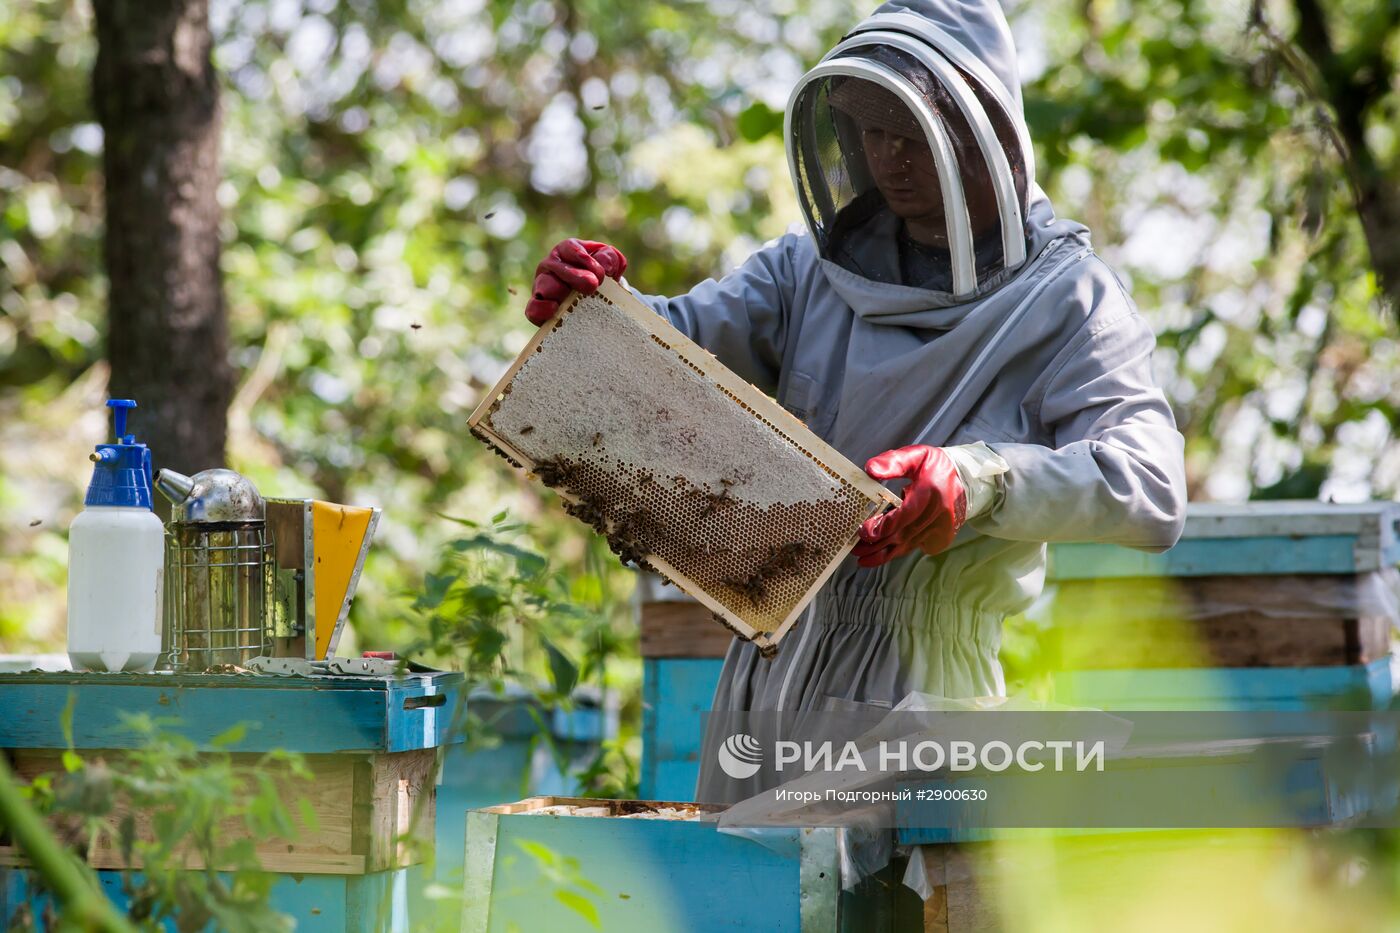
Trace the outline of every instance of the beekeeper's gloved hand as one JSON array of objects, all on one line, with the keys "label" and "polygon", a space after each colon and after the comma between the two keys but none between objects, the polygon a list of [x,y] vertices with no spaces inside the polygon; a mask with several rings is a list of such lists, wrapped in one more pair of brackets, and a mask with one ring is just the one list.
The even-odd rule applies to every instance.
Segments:
[{"label": "beekeeper's gloved hand", "polygon": [[537,267],[532,296],[525,309],[525,316],[534,324],[543,325],[557,313],[559,304],[573,289],[583,294],[591,294],[597,290],[605,277],[620,279],[628,264],[622,253],[614,247],[605,243],[569,238],[558,243]]},{"label": "beekeeper's gloved hand", "polygon": [[954,462],[943,449],[919,445],[890,450],[867,461],[866,471],[877,480],[908,479],[910,484],[902,491],[903,502],[898,508],[867,520],[859,530],[860,540],[853,551],[861,567],[875,567],[908,554],[916,548],[930,554],[939,553],[950,546],[967,513],[967,494]]},{"label": "beekeeper's gloved hand", "polygon": [[948,549],[963,523],[991,512],[1000,504],[1010,464],[982,441],[970,444],[939,448],[915,446],[892,450],[871,459],[865,468],[875,479],[906,479],[911,482],[903,491],[903,504],[897,509],[866,521],[860,530],[860,540],[853,552],[861,566],[875,567],[918,549],[932,555]]},{"label": "beekeeper's gloved hand", "polygon": [[901,507],[866,521],[859,531],[860,540],[853,551],[861,567],[875,567],[918,549],[930,555],[946,550],[965,521],[993,511],[1000,502],[1009,465],[1000,455],[981,442],[943,448],[912,446],[889,451],[869,460],[865,470],[877,480],[908,479],[910,484],[904,489]]}]

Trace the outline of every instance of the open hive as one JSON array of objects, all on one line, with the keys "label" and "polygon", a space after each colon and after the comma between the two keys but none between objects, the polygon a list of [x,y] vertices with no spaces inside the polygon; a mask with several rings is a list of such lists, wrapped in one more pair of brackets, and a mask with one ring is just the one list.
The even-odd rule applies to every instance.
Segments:
[{"label": "open hive", "polygon": [[771,655],[813,595],[855,543],[861,522],[900,501],[761,392],[742,380],[620,286],[608,280],[595,296],[570,295],[554,318],[539,331],[469,419],[473,435],[562,494],[569,512],[604,534],[620,557],[661,573],[714,612],[718,620]]}]

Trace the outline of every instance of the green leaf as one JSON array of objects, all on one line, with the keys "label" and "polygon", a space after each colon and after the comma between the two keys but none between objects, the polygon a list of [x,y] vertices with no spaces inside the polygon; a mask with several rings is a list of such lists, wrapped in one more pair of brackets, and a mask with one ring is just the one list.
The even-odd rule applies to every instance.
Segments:
[{"label": "green leaf", "polygon": [[119,824],[118,834],[119,846],[124,862],[130,865],[132,853],[136,842],[136,830],[134,814],[128,811],[122,818]]},{"label": "green leaf", "polygon": [[491,615],[507,601],[504,595],[496,587],[486,584],[474,584],[466,589],[463,594],[464,600],[478,613],[484,615]]},{"label": "green leaf", "polygon": [[248,727],[247,722],[238,722],[210,740],[210,744],[218,748],[224,748],[242,742],[247,735]]},{"label": "green leaf", "polygon": [[783,125],[783,114],[770,108],[762,101],[754,101],[738,115],[737,127],[742,138],[749,142],[755,142],[767,136],[780,133]]},{"label": "green leaf", "polygon": [[495,628],[482,626],[476,629],[470,640],[470,644],[473,656],[478,664],[488,664],[499,658],[507,642],[507,637],[505,633]]},{"label": "green leaf", "polygon": [[580,915],[595,929],[601,929],[602,927],[596,906],[580,894],[566,889],[555,890],[555,897],[567,907]]},{"label": "green leaf", "polygon": [[547,568],[547,559],[540,555],[529,551],[520,550],[515,555],[517,567],[521,575],[529,580],[538,576]]},{"label": "green leaf", "polygon": [[438,574],[428,573],[425,578],[423,591],[415,601],[413,608],[431,610],[440,606],[447,594],[451,586],[458,578],[456,574]]},{"label": "green leaf", "polygon": [[60,714],[60,724],[65,744],[69,749],[73,749],[73,719],[77,696],[76,691],[70,690],[64,707]]},{"label": "green leaf", "polygon": [[578,667],[561,649],[548,639],[542,639],[548,657],[551,679],[558,693],[564,695],[569,694],[577,684],[578,676]]},{"label": "green leaf", "polygon": [[243,867],[253,867],[259,865],[255,840],[248,837],[243,837],[234,840],[220,849],[221,861]]},{"label": "green leaf", "polygon": [[550,848],[542,844],[526,839],[517,839],[516,844],[542,866],[549,868],[556,867],[559,863],[559,856]]},{"label": "green leaf", "polygon": [[604,588],[603,581],[597,574],[579,574],[570,584],[570,597],[573,602],[596,606],[602,603],[604,598]]},{"label": "green leaf", "polygon": [[62,764],[66,772],[71,774],[80,771],[83,767],[83,760],[75,751],[69,749],[62,752]]},{"label": "green leaf", "polygon": [[297,801],[298,809],[301,822],[306,831],[313,834],[319,830],[319,821],[314,807],[308,798],[304,797],[300,797]]}]

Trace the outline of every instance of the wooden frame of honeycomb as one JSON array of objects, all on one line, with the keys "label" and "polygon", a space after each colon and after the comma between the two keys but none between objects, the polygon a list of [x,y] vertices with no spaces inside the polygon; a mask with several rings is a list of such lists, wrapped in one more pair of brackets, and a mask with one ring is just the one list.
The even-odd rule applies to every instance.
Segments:
[{"label": "wooden frame of honeycomb", "polygon": [[568,511],[606,536],[618,556],[661,574],[710,609],[716,619],[770,657],[820,587],[854,546],[861,522],[901,501],[766,395],[740,378],[621,286],[608,279],[594,296],[571,294],[551,321],[541,328],[468,420],[472,433],[518,467],[524,468],[560,494]]}]

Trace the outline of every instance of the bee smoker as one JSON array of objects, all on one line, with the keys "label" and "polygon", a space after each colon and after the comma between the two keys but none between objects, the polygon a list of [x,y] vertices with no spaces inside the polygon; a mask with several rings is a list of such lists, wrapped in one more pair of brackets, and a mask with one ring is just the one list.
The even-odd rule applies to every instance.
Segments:
[{"label": "bee smoker", "polygon": [[174,505],[166,539],[168,661],[174,670],[201,671],[221,664],[240,664],[256,656],[269,654],[272,634],[269,621],[274,575],[273,545],[268,533],[265,502],[251,481],[231,469],[211,469],[188,476],[162,469],[156,476],[155,485]]},{"label": "bee smoker", "polygon": [[321,661],[333,655],[343,630],[380,514],[379,508],[347,506],[308,498],[263,498],[248,479],[229,469],[211,469],[189,476],[162,469],[154,485],[175,504],[166,535],[165,643],[168,662],[174,670],[201,671],[217,665],[240,665],[258,656]]}]

